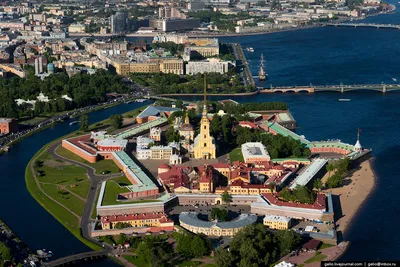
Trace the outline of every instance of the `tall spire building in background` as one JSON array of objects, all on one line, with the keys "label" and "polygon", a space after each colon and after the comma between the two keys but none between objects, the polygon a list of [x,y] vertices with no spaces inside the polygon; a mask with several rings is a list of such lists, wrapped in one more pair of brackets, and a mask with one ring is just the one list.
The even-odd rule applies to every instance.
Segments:
[{"label": "tall spire building in background", "polygon": [[194,141],[194,157],[197,159],[216,159],[216,150],[215,139],[210,134],[210,122],[207,116],[208,111],[207,106],[206,89],[207,91],[206,74],[204,74],[204,102],[202,115],[199,135],[197,135]]}]

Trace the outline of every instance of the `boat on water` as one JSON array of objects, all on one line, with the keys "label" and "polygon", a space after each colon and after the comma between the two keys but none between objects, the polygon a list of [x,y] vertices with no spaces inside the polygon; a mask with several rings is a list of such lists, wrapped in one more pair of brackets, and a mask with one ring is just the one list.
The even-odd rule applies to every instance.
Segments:
[{"label": "boat on water", "polygon": [[40,258],[49,258],[53,256],[53,255],[52,251],[46,251],[46,249],[41,249],[43,250],[37,250],[37,256]]},{"label": "boat on water", "polygon": [[252,47],[248,47],[247,49],[246,47],[246,51],[250,52],[254,52],[254,49]]},{"label": "boat on water", "polygon": [[78,121],[72,121],[74,122],[70,122],[69,125],[73,125],[79,123]]},{"label": "boat on water", "polygon": [[145,102],[148,100],[146,99],[136,99],[135,102],[139,102],[140,103]]},{"label": "boat on water", "polygon": [[396,78],[392,78],[393,81],[396,82],[397,82],[397,79]]},{"label": "boat on water", "polygon": [[265,71],[264,69],[265,65],[265,61],[263,55],[264,54],[261,54],[260,65],[259,67],[258,78],[260,81],[265,81],[268,77],[268,76]]},{"label": "boat on water", "polygon": [[350,99],[339,99],[339,101],[343,102],[347,102],[352,100]]}]

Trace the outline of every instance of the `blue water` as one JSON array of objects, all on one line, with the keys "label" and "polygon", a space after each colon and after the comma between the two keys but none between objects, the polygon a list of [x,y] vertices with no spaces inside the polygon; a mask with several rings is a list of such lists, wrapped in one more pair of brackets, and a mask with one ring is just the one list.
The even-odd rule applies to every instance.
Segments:
[{"label": "blue water", "polygon": [[[260,95],[248,97],[235,97],[239,102],[254,101],[286,101],[299,125],[298,132],[311,140],[338,138],[345,142],[355,143],[357,128],[361,128],[361,143],[366,147],[372,148],[378,180],[376,189],[366,204],[364,204],[346,237],[352,244],[343,258],[349,260],[372,260],[381,259],[400,260],[400,233],[396,224],[399,219],[400,203],[397,193],[400,186],[400,171],[397,167],[396,161],[400,154],[400,140],[397,133],[400,132],[400,126],[398,122],[400,97],[400,93],[389,93],[385,95],[375,92],[344,93],[346,94],[332,93]],[[259,56],[263,53],[267,60],[267,71],[272,85],[293,85],[353,83],[392,83],[394,78],[400,79],[400,70],[397,65],[400,60],[400,31],[392,30],[341,28],[318,28],[312,29],[255,36],[220,38],[225,41],[240,42],[243,47],[251,46],[255,49],[255,53],[246,53],[254,75],[256,76]],[[26,165],[32,156],[45,144],[76,129],[78,125],[70,126],[63,122],[29,137],[12,147],[9,153],[0,156],[0,217],[34,250],[44,248],[52,250],[57,257],[89,250],[81,243],[38,204],[30,195],[25,186],[24,175]],[[122,113],[141,104],[130,104],[99,111],[89,115],[91,122],[107,118],[114,113]],[[397,12],[393,14],[367,18],[368,22],[396,23],[400,25],[400,16]],[[338,98],[351,98],[351,102],[338,102]],[[111,266],[111,262],[102,262],[95,266]]]}]

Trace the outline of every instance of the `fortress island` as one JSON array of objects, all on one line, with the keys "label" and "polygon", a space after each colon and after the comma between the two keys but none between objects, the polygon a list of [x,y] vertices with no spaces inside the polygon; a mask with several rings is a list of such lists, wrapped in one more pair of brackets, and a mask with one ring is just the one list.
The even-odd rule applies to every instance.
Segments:
[{"label": "fortress island", "polygon": [[[210,239],[231,238],[248,228],[261,224],[266,229],[285,231],[290,229],[303,240],[303,251],[316,250],[322,241],[326,249],[334,245],[336,256],[344,249],[342,234],[349,221],[366,196],[348,189],[348,180],[359,191],[360,173],[366,174],[371,151],[361,146],[358,133],[355,145],[344,143],[339,140],[311,141],[295,133],[296,122],[284,103],[263,103],[241,104],[228,100],[212,103],[207,102],[207,83],[204,75],[204,99],[203,104],[161,101],[120,118],[120,127],[112,127],[106,123],[97,125],[97,129],[72,135],[52,144],[31,161],[32,177],[48,198],[54,200],[74,217],[80,218],[74,229],[81,229],[84,242],[91,241],[93,249],[99,249],[103,242],[112,244],[119,237],[130,238],[151,235],[169,235],[175,232],[203,236]],[[57,219],[64,220],[53,210],[49,210]],[[349,204],[342,194],[349,196],[353,204]],[[90,181],[83,177],[87,171]],[[334,258],[332,253],[326,256],[330,259]],[[67,227],[72,231],[70,223]]]}]

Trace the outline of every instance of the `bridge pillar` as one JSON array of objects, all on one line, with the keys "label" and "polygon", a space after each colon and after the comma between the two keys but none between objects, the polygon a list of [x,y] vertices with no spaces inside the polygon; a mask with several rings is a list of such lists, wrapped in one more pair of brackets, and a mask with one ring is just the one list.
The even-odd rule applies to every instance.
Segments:
[{"label": "bridge pillar", "polygon": [[344,88],[343,83],[340,84],[341,92],[342,93],[344,93]]},{"label": "bridge pillar", "polygon": [[387,92],[387,88],[386,84],[383,84],[382,93],[386,93]]}]

